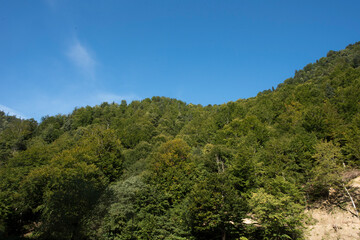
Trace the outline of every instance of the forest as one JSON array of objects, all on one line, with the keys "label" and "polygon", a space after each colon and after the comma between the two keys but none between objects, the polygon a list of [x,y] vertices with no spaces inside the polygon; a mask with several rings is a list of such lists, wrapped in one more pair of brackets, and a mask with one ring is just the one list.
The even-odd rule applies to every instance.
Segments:
[{"label": "forest", "polygon": [[[275,88],[259,92],[257,96],[220,105],[196,105],[165,97],[155,97],[129,103],[125,101],[75,108],[71,114],[42,117],[40,122],[30,119],[21,119],[0,111],[0,239],[98,240],[168,239],[210,240],[291,239],[304,239],[305,224],[309,219],[304,210],[313,204],[329,197],[329,188],[344,192],[344,172],[360,168],[360,41],[339,51],[329,51],[327,56],[307,65]],[[355,204],[360,202],[360,198],[354,198]]]}]

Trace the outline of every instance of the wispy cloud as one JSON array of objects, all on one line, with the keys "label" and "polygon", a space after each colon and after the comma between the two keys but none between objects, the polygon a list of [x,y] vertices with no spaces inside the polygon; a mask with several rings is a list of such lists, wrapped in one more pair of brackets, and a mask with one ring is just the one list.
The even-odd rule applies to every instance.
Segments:
[{"label": "wispy cloud", "polygon": [[0,110],[4,112],[6,112],[4,113],[12,116],[16,116],[23,119],[24,119],[28,118],[26,117],[22,114],[15,110],[6,106],[0,104]]},{"label": "wispy cloud", "polygon": [[122,100],[126,100],[128,103],[134,100],[138,100],[141,98],[134,94],[118,95],[110,93],[101,93],[97,95],[97,97],[98,101],[103,102],[107,102],[111,103],[112,102],[119,102]]},{"label": "wispy cloud", "polygon": [[84,73],[87,77],[91,77],[93,80],[95,77],[95,71],[96,63],[95,59],[91,55],[88,49],[76,39],[73,43],[68,50],[66,54],[69,58],[72,63]]}]

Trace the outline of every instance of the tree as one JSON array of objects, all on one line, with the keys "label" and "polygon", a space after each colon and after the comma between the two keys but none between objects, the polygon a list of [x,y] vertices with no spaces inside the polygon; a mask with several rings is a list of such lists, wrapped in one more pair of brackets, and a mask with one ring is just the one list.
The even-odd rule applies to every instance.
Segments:
[{"label": "tree", "polygon": [[90,239],[112,239],[116,238],[121,239],[134,239],[136,235],[135,231],[138,231],[138,217],[136,216],[138,213],[139,207],[137,203],[141,197],[141,195],[144,191],[145,185],[140,177],[136,176],[137,177],[131,177],[124,181],[117,181],[114,185],[110,185],[102,195],[94,209],[87,214],[82,231]]},{"label": "tree", "polygon": [[257,236],[257,238],[270,239],[301,239],[304,227],[303,223],[304,217],[303,194],[294,183],[288,181],[283,177],[277,176],[274,178],[263,181],[263,186],[254,190],[250,196],[249,202],[250,216],[257,221],[261,228],[261,236]]},{"label": "tree", "polygon": [[307,185],[308,190],[314,198],[323,197],[327,197],[329,194],[329,189],[332,187],[338,187],[341,182],[341,172],[343,171],[343,167],[341,165],[343,162],[343,157],[340,151],[340,147],[332,142],[324,141],[320,141],[315,147],[315,153],[313,156],[314,162],[314,166],[310,173],[311,178]]},{"label": "tree", "polygon": [[193,184],[191,180],[194,174],[195,168],[194,163],[190,162],[189,156],[190,148],[188,144],[184,140],[180,139],[176,139],[166,142],[161,145],[156,153],[152,157],[152,161],[151,170],[149,178],[151,183],[155,184],[169,199],[171,203],[178,201],[183,198],[186,193],[189,192]]},{"label": "tree", "polygon": [[278,193],[275,195],[267,193],[264,188],[258,188],[251,196],[249,203],[250,209],[254,219],[257,220],[263,230],[261,238],[266,239],[301,239],[302,235],[304,214],[303,216],[303,207],[300,203],[294,202],[293,197],[284,193]]},{"label": "tree", "polygon": [[358,166],[360,165],[360,114],[357,114],[354,118],[351,125],[349,127],[345,134],[346,144],[344,148],[346,155],[347,161]]},{"label": "tree", "polygon": [[195,185],[193,189],[187,198],[187,203],[185,216],[185,220],[190,228],[193,235],[198,239],[234,239],[234,237],[239,236],[242,229],[242,219],[244,216],[246,207],[245,202],[242,197],[240,197],[228,179],[228,175],[214,173],[204,180]]}]

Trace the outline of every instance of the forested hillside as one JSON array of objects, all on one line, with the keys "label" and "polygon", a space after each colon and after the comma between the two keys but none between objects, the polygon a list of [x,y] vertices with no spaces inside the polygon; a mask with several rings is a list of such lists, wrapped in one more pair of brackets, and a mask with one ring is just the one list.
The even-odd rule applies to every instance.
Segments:
[{"label": "forested hillside", "polygon": [[305,221],[304,208],[321,199],[327,199],[330,188],[342,188],[342,172],[360,166],[360,43],[355,43],[338,52],[331,51],[324,57],[296,72],[294,76],[275,88],[261,92],[255,97],[221,105],[206,106],[187,104],[178,100],[160,97],[125,103],[103,103],[97,106],[76,108],[70,115],[45,116],[39,124],[33,120],[19,119],[0,111],[0,239],[7,239],[215,239],[302,239]]}]

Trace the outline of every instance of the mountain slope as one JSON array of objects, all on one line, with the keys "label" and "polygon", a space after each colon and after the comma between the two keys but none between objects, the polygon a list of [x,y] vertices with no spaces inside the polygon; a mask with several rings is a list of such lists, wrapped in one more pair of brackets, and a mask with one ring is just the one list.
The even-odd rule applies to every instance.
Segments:
[{"label": "mountain slope", "polygon": [[[76,109],[69,115],[45,116],[39,124],[32,120],[22,120],[0,113],[0,234],[2,238],[22,237],[36,239],[240,239],[286,239],[299,239],[303,237],[305,207],[328,198],[330,188],[342,191],[342,173],[352,168],[358,168],[360,163],[360,42],[338,52],[330,51],[328,55],[296,72],[294,77],[286,80],[275,89],[263,91],[253,98],[239,100],[222,105],[206,106],[187,104],[178,100],[160,97],[127,103],[106,103],[93,107],[88,106]],[[243,219],[252,219],[256,224],[244,224]]]}]

